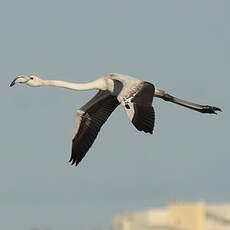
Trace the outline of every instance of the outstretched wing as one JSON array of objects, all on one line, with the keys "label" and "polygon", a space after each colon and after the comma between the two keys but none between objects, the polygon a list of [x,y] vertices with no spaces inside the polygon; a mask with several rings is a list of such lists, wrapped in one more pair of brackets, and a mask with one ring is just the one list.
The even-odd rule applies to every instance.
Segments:
[{"label": "outstretched wing", "polygon": [[96,138],[100,129],[105,122],[111,114],[119,104],[119,103],[116,97],[112,95],[107,91],[99,91],[89,102],[78,110],[75,119],[75,128],[73,137],[72,142],[72,151],[70,161],[72,165],[75,163],[76,167],[86,154],[89,149],[92,145]]},{"label": "outstretched wing", "polygon": [[137,130],[152,134],[154,128],[155,116],[154,108],[152,107],[152,103],[155,89],[153,85],[152,84],[147,82],[143,82],[139,87],[137,90],[138,91],[135,95],[131,95],[127,98],[123,104],[128,117],[136,128]]}]

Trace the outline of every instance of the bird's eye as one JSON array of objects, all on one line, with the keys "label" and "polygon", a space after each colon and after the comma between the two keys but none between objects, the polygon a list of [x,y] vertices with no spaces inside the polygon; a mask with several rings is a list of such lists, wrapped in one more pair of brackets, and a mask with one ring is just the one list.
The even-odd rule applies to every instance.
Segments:
[{"label": "bird's eye", "polygon": [[35,78],[31,77],[29,78],[32,80]]}]

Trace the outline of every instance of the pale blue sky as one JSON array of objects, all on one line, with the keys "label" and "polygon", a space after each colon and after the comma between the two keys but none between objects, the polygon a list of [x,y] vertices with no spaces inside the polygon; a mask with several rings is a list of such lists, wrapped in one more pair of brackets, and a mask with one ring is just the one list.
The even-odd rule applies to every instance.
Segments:
[{"label": "pale blue sky", "polygon": [[[131,211],[168,205],[172,201],[188,201],[203,200],[207,202],[230,202],[229,161],[229,135],[230,33],[230,2],[209,0],[199,1],[160,0],[156,1],[121,0],[73,1],[2,1],[0,9],[0,22],[1,34],[0,38],[1,84],[1,149],[0,172],[0,229],[15,230],[30,230],[34,228],[58,230],[71,230],[106,229],[110,227],[114,216]],[[83,105],[96,92],[76,92],[55,88],[31,88],[20,85],[9,89],[9,84],[16,75],[33,73],[45,79],[56,79],[77,82],[88,82],[108,72],[128,74],[150,82],[172,94],[198,103],[215,105],[224,109],[218,116],[201,114],[155,99],[156,123],[154,135],[148,135],[137,131],[128,120],[122,108],[116,110],[102,129],[93,147],[78,167],[72,167],[67,163],[70,155],[74,116],[77,109]]]}]

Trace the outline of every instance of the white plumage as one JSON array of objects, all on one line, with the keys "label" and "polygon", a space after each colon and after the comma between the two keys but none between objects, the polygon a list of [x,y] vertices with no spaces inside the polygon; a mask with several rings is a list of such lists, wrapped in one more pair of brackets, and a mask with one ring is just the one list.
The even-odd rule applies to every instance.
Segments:
[{"label": "white plumage", "polygon": [[107,74],[90,83],[80,84],[54,80],[43,80],[34,75],[26,76],[20,76],[15,78],[10,85],[11,86],[17,83],[24,83],[31,87],[46,86],[55,86],[75,90],[99,90],[97,94],[87,103],[78,110],[75,119],[75,126],[72,141],[72,151],[70,161],[73,164],[78,165],[93,143],[97,136],[100,129],[110,115],[120,103],[124,108],[127,115],[137,130],[152,134],[154,126],[155,116],[154,108],[152,106],[153,96],[158,97],[163,99],[197,111],[203,113],[211,113],[216,114],[216,111],[221,111],[220,108],[212,106],[195,104],[172,96],[159,89],[155,88],[154,85],[148,82],[142,81],[130,76],[119,74]]}]

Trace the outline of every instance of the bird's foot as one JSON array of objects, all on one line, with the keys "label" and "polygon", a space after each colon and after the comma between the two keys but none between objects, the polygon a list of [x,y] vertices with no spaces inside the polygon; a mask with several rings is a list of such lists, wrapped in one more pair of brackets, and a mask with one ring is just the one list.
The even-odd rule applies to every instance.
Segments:
[{"label": "bird's foot", "polygon": [[202,106],[204,107],[200,109],[200,112],[203,113],[217,114],[216,110],[217,111],[223,112],[222,111],[220,108],[212,106],[206,105],[204,106]]}]

